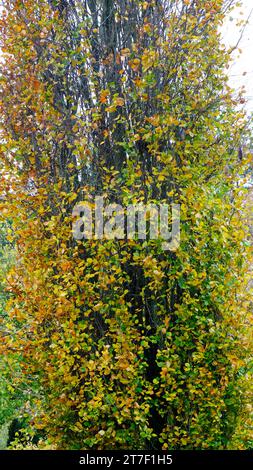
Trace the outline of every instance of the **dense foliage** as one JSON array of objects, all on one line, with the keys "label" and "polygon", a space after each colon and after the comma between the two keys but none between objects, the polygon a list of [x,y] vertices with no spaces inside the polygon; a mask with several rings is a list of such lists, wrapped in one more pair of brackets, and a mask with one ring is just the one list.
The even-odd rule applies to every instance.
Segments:
[{"label": "dense foliage", "polygon": [[[12,386],[28,390],[23,412],[29,417],[32,428],[45,433],[46,441],[41,446],[68,449],[225,449],[234,445],[243,448],[249,446],[249,399],[249,351],[249,300],[247,292],[247,260],[250,256],[241,207],[242,194],[236,183],[244,172],[249,159],[238,160],[238,147],[244,134],[245,122],[227,85],[225,70],[230,57],[221,43],[219,29],[231,2],[219,0],[146,0],[5,0],[1,23],[1,45],[4,56],[1,67],[1,169],[2,215],[12,222],[17,262],[8,275],[9,298],[2,323],[5,333],[1,342],[1,352],[13,365]],[[161,240],[98,240],[74,241],[71,230],[73,206],[78,202],[96,197],[103,194],[105,202],[128,204],[173,202],[181,204],[181,242],[177,251],[163,251]]]}]

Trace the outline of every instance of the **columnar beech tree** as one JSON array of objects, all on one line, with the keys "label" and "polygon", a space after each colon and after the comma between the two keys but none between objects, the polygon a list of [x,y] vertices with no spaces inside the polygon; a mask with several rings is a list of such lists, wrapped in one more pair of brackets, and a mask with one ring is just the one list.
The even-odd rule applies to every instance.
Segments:
[{"label": "columnar beech tree", "polygon": [[[67,449],[225,449],[230,446],[239,419],[245,416],[243,395],[239,385],[248,368],[248,302],[245,292],[248,250],[241,208],[241,191],[235,182],[245,169],[247,158],[238,161],[238,147],[245,128],[244,115],[239,111],[228,87],[225,70],[230,56],[222,45],[219,30],[232,1],[176,0],[4,0],[1,27],[1,167],[2,215],[11,220],[18,261],[8,276],[9,301],[7,305],[8,319],[2,318],[5,330],[0,349],[10,363],[19,356],[19,373],[13,374],[13,387],[26,383],[29,394],[24,409],[34,430],[41,430],[46,440],[41,446]],[[100,194],[105,202],[122,204],[181,204],[181,241],[177,251],[163,251],[162,240],[74,240],[71,229],[73,207],[80,201],[92,201]]]}]

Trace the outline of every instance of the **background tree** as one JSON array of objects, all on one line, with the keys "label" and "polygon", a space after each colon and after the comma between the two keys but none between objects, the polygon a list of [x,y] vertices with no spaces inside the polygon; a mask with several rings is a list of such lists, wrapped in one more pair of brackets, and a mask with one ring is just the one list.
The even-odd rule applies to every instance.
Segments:
[{"label": "background tree", "polygon": [[[8,438],[8,432],[11,421],[16,417],[19,416],[25,400],[24,395],[24,389],[15,388],[15,375],[20,373],[18,358],[14,351],[13,355],[1,356],[0,365],[0,449],[5,448]],[[13,326],[10,322],[6,310],[6,305],[10,297],[8,290],[8,285],[7,276],[10,269],[15,263],[15,247],[12,240],[12,231],[11,224],[8,220],[4,223],[0,221],[0,267],[0,307],[1,329],[0,328],[1,339],[10,334],[10,330]]]}]

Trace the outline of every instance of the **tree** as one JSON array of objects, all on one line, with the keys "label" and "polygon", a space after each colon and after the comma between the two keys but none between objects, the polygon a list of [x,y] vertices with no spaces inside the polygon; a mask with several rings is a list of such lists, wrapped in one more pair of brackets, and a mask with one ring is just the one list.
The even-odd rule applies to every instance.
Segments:
[{"label": "tree", "polygon": [[[8,436],[8,428],[11,421],[15,416],[17,416],[24,402],[24,397],[23,390],[15,389],[14,383],[16,379],[12,376],[18,373],[18,364],[17,357],[14,352],[13,356],[2,356],[0,362],[0,432],[3,445]],[[9,321],[6,311],[6,304],[10,298],[10,294],[8,291],[8,285],[7,276],[10,269],[15,263],[15,248],[12,242],[12,231],[10,222],[6,221],[5,223],[0,222],[0,263],[1,267],[0,274],[0,309],[1,327],[0,332],[2,341],[8,335],[10,334],[10,327],[14,326],[10,324],[7,330],[5,326]]]},{"label": "tree", "polygon": [[[17,328],[1,349],[8,355],[14,348],[22,353],[23,378],[37,386],[36,393],[31,394],[29,408],[32,425],[47,432],[48,441],[58,448],[81,449],[143,448],[148,449],[225,449],[231,441],[240,412],[239,373],[247,361],[249,342],[246,338],[248,310],[247,295],[242,293],[246,280],[248,249],[240,207],[240,194],[235,182],[247,163],[238,161],[238,148],[245,125],[243,113],[239,112],[229,90],[224,69],[230,58],[221,43],[219,27],[231,2],[190,0],[180,1],[85,1],[5,0],[2,21],[2,49],[5,54],[1,77],[3,191],[7,202],[3,204],[6,216],[11,217],[15,233],[19,263],[9,276],[13,298],[7,308]],[[71,233],[72,211],[76,203],[102,194],[106,202],[120,203],[123,207],[140,203],[179,203],[181,207],[181,244],[176,252],[163,251],[161,240],[100,240],[74,241]]]}]

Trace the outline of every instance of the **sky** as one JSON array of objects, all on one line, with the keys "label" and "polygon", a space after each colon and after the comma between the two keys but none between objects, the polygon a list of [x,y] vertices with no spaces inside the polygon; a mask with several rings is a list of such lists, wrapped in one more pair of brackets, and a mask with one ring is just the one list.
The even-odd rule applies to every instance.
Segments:
[{"label": "sky", "polygon": [[230,85],[237,90],[242,86],[245,86],[246,109],[249,113],[253,112],[253,0],[241,0],[242,7],[237,7],[227,19],[223,28],[223,39],[227,47],[236,45],[242,33],[243,26],[237,26],[238,21],[248,19],[248,22],[243,32],[243,34],[238,47],[243,51],[239,55],[238,51],[234,53],[232,63],[229,71],[230,81]]}]

